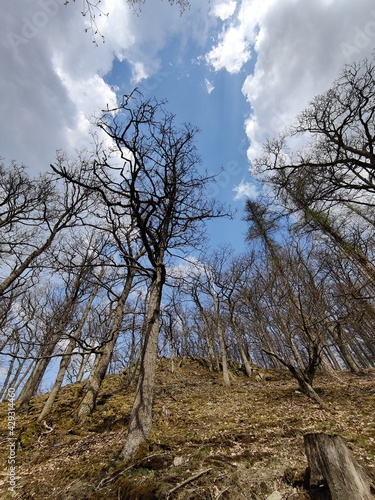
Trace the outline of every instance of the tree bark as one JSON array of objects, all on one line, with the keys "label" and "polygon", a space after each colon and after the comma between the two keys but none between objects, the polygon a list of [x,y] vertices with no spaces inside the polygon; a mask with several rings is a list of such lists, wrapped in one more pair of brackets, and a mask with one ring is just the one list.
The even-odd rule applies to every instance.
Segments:
[{"label": "tree bark", "polygon": [[149,304],[144,329],[144,340],[140,363],[140,369],[135,398],[128,427],[128,433],[125,445],[119,458],[128,459],[133,457],[143,443],[145,443],[151,431],[152,425],[152,410],[157,360],[160,317],[160,309],[163,286],[165,282],[165,267],[162,265],[155,269],[155,273],[150,288]]},{"label": "tree bark", "polygon": [[219,342],[221,354],[222,369],[223,375],[223,381],[225,386],[228,387],[231,385],[228,366],[227,352],[225,343],[223,327],[222,322],[222,320],[220,316],[218,316],[217,321],[218,321],[217,328]]},{"label": "tree bark", "polygon": [[23,407],[29,403],[31,398],[35,395],[40,385],[47,367],[50,362],[52,354],[56,346],[59,339],[55,338],[51,340],[47,350],[41,351],[42,358],[37,360],[32,372],[26,383],[22,389],[17,401],[19,405],[19,407]]},{"label": "tree bark", "polygon": [[334,327],[330,326],[329,331],[332,337],[336,343],[343,359],[349,369],[353,373],[360,373],[360,367],[357,362],[352,355],[348,346],[349,343],[347,339],[343,338],[342,331],[342,327],[338,321]]},{"label": "tree bark", "polygon": [[230,319],[232,328],[235,335],[238,347],[242,362],[245,368],[246,373],[248,377],[251,377],[252,371],[251,364],[246,354],[244,346],[243,339],[236,322],[235,317],[234,305],[229,299]]},{"label": "tree bark", "polygon": [[223,382],[226,387],[228,387],[231,385],[228,366],[227,351],[225,342],[224,333],[223,323],[221,315],[219,298],[216,289],[216,285],[213,279],[210,271],[208,271],[207,274],[211,287],[210,293],[212,297],[214,306],[215,318],[216,322],[217,332],[219,342],[223,377]]},{"label": "tree bark", "polygon": [[217,352],[215,352],[214,344],[210,334],[210,325],[207,316],[206,312],[200,301],[197,290],[193,288],[192,293],[192,297],[200,312],[203,320],[204,328],[204,335],[206,342],[209,354],[210,362],[210,371],[213,371],[215,366],[219,372],[220,366],[218,357]]},{"label": "tree bark", "polygon": [[[65,374],[70,362],[73,351],[76,345],[76,341],[79,337],[90,312],[94,300],[97,294],[99,287],[98,283],[94,288],[94,289],[86,305],[85,310],[74,333],[73,334],[65,351],[64,355],[61,360],[58,373],[53,387],[45,404],[41,413],[38,418],[39,423],[49,413],[60,390]],[[104,274],[104,266],[103,268],[100,277]]]},{"label": "tree bark", "polygon": [[317,487],[322,494],[324,487],[318,487],[325,484],[330,491],[325,491],[326,497],[324,498],[335,500],[370,500],[374,498],[370,490],[370,481],[367,475],[364,471],[358,464],[342,439],[336,435],[329,435],[322,433],[312,433],[304,435],[304,441],[310,472],[310,487]]},{"label": "tree bark", "polygon": [[77,417],[78,421],[91,414],[95,407],[97,397],[103,380],[107,372],[120,331],[124,315],[125,304],[131,290],[133,281],[136,271],[134,266],[129,271],[122,293],[115,308],[113,324],[110,330],[109,340],[104,346],[102,351],[96,359],[85,389],[85,394],[79,406]]}]

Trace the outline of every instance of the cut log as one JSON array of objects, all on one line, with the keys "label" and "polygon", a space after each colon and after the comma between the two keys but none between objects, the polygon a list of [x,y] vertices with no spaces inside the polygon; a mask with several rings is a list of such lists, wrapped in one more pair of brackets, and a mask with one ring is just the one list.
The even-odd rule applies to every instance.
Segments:
[{"label": "cut log", "polygon": [[[310,473],[310,477],[309,481],[311,490],[320,491],[319,498],[329,498],[333,500],[372,500],[375,498],[371,493],[370,487],[371,481],[363,469],[356,461],[348,448],[340,436],[321,433],[311,433],[304,436],[305,449],[308,461]],[[324,495],[324,488],[329,491]]]}]

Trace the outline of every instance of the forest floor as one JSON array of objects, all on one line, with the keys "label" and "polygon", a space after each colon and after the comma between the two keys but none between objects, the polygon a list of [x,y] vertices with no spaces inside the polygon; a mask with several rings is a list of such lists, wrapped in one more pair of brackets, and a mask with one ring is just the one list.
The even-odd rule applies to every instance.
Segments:
[{"label": "forest floor", "polygon": [[322,432],[340,434],[357,460],[374,478],[375,466],[375,369],[357,377],[346,372],[340,373],[338,378],[316,377],[315,388],[326,404],[323,409],[299,392],[295,381],[284,371],[262,370],[264,378],[258,381],[233,370],[231,388],[223,387],[221,373],[210,371],[197,360],[185,359],[172,373],[170,360],[159,360],[154,409],[154,425],[148,449],[143,450],[132,463],[123,464],[118,458],[126,437],[126,427],[134,395],[134,388],[126,388],[124,374],[106,376],[93,416],[77,425],[74,418],[83,388],[83,383],[64,386],[47,420],[39,425],[37,418],[48,395],[43,394],[33,398],[28,408],[16,411],[17,448],[16,457],[16,495],[9,492],[7,461],[9,453],[7,422],[8,402],[0,404],[0,461],[2,468],[0,479],[0,498],[77,500],[122,499],[238,500],[245,499],[265,500],[271,493],[276,498],[299,500],[309,497],[303,486],[303,478],[307,465],[304,449],[303,435],[310,432]]}]

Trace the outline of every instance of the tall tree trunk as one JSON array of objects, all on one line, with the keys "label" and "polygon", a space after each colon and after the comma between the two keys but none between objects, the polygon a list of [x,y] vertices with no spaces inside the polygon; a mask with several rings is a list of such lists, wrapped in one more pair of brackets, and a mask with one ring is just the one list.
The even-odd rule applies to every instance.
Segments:
[{"label": "tall tree trunk", "polygon": [[356,337],[351,339],[350,343],[350,347],[353,352],[355,355],[356,359],[362,368],[371,368],[371,357],[370,352],[366,349],[364,345],[360,343],[358,337]]},{"label": "tall tree trunk", "polygon": [[220,348],[222,365],[223,379],[224,385],[228,387],[231,385],[229,373],[227,355],[227,351],[225,342],[223,325],[221,317],[219,311],[215,311],[217,312],[217,330]]},{"label": "tall tree trunk", "polygon": [[325,341],[322,345],[323,348],[322,353],[322,361],[323,365],[327,366],[327,362],[334,370],[339,371],[341,370],[341,368],[336,357],[332,352],[330,347]]},{"label": "tall tree trunk", "polygon": [[220,366],[219,357],[216,346],[213,341],[212,334],[210,330],[210,324],[205,311],[203,316],[204,330],[204,335],[206,343],[208,349],[210,364],[210,371],[216,371],[214,370],[220,371]]},{"label": "tall tree trunk", "polygon": [[[67,369],[71,360],[71,356],[76,345],[76,341],[79,337],[85,324],[91,309],[94,300],[99,290],[99,283],[95,285],[95,286],[86,305],[84,312],[79,322],[77,327],[72,336],[61,360],[58,373],[53,387],[45,404],[43,409],[38,418],[39,423],[51,410],[54,402],[59,392]],[[104,273],[104,267],[103,267],[100,275],[100,279]]]},{"label": "tall tree trunk", "polygon": [[375,282],[375,269],[372,263],[368,259],[366,255],[358,248],[357,248],[343,236],[338,229],[333,227],[326,214],[319,212],[308,207],[300,207],[304,209],[307,222],[315,225],[335,243],[342,251],[346,255],[350,261],[354,263],[361,272],[364,277],[366,277],[373,285]]},{"label": "tall tree trunk", "polygon": [[47,350],[43,350],[42,354],[42,358],[37,360],[32,372],[22,390],[18,398],[18,403],[20,407],[23,407],[29,403],[31,399],[36,393],[41,383],[43,377],[51,358],[50,357],[52,354],[59,339],[56,339],[53,343],[52,342]]},{"label": "tall tree trunk", "polygon": [[38,359],[34,368],[30,376],[22,390],[17,401],[21,407],[29,403],[30,399],[34,396],[39,387],[57,344],[61,339],[64,330],[71,319],[72,315],[73,309],[78,299],[79,290],[81,286],[82,274],[79,272],[74,281],[70,294],[65,303],[63,311],[60,317],[57,318],[57,323],[52,325],[51,332],[46,332],[47,343],[41,347],[38,353]]},{"label": "tall tree trunk", "polygon": [[343,338],[342,333],[342,328],[339,322],[337,322],[335,327],[330,327],[329,330],[338,347],[339,350],[344,361],[352,373],[360,373],[360,367],[357,362],[354,358],[349,349],[347,345],[347,341]]},{"label": "tall tree trunk", "polygon": [[49,394],[48,398],[37,420],[39,422],[48,415],[52,408],[54,402],[57,396],[62,384],[64,377],[66,371],[70,362],[72,353],[76,344],[76,339],[71,339],[64,353],[60,362],[59,368],[53,387]]},{"label": "tall tree trunk", "polygon": [[213,371],[216,364],[216,370],[220,370],[219,360],[210,333],[210,326],[207,314],[199,299],[198,293],[194,288],[192,291],[192,296],[201,314],[203,320],[204,328],[204,335],[209,354],[210,362],[210,370]]},{"label": "tall tree trunk", "polygon": [[233,331],[235,335],[238,347],[242,362],[245,368],[246,373],[249,378],[252,374],[252,370],[250,362],[245,351],[243,340],[242,336],[240,332],[237,324],[235,318],[234,306],[232,302],[229,302],[230,312],[230,319]]},{"label": "tall tree trunk", "polygon": [[24,381],[28,377],[29,373],[35,365],[33,362],[29,363],[24,373],[20,376],[20,372],[24,363],[27,360],[23,360],[9,385],[14,388],[14,389],[16,393],[21,386],[22,388],[22,385]]},{"label": "tall tree trunk", "polygon": [[[19,341],[16,345],[15,350],[12,352],[13,356],[9,364],[6,377],[3,383],[2,389],[0,391],[0,399],[1,401],[4,396],[4,395],[8,388],[8,385],[10,381],[12,375],[14,364],[17,358],[16,357],[19,351],[21,345]],[[25,360],[23,360],[24,364]],[[20,366],[20,362],[19,360],[19,364]]]},{"label": "tall tree trunk", "polygon": [[135,398],[128,427],[128,433],[125,445],[121,453],[121,458],[126,459],[133,457],[147,439],[152,429],[152,410],[156,370],[159,332],[160,318],[160,310],[163,286],[165,282],[165,269],[163,264],[155,268],[155,271],[150,288],[148,309],[144,327],[144,336],[140,364],[140,369]]},{"label": "tall tree trunk", "polygon": [[211,272],[208,272],[208,276],[210,283],[211,290],[210,293],[213,300],[215,316],[217,332],[219,342],[221,359],[222,365],[223,381],[225,386],[229,387],[231,385],[229,373],[227,356],[227,352],[224,335],[224,331],[220,308],[220,304],[218,295],[216,289],[216,285],[212,277]]},{"label": "tall tree trunk", "polygon": [[103,380],[107,372],[120,331],[124,315],[125,305],[131,289],[136,269],[133,267],[129,270],[123,290],[115,309],[113,322],[109,334],[109,339],[96,359],[89,378],[85,387],[85,394],[79,406],[77,418],[79,421],[91,414],[95,407],[97,397]]}]

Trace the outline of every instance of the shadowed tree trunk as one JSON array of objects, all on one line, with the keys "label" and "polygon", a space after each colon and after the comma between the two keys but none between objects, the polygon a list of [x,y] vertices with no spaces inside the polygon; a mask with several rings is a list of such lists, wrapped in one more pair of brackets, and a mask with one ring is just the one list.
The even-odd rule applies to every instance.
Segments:
[{"label": "shadowed tree trunk", "polygon": [[133,266],[129,270],[123,290],[120,296],[114,312],[114,317],[109,334],[109,340],[102,349],[102,353],[98,354],[88,380],[85,386],[85,394],[79,406],[77,417],[78,421],[91,414],[95,407],[96,401],[101,385],[109,366],[117,340],[121,330],[121,326],[124,316],[124,311],[126,302],[132,287],[134,277],[137,269]]}]

